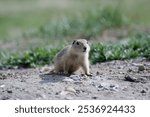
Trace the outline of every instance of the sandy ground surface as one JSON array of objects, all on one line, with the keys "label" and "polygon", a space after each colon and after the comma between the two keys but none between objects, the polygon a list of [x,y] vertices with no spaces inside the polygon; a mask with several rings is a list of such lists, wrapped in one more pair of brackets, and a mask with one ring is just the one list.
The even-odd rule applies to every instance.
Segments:
[{"label": "sandy ground surface", "polygon": [[119,99],[131,99],[131,100],[135,99],[139,99],[141,100],[146,99],[150,100],[150,61],[143,59],[135,59],[137,60],[119,61],[114,61],[97,64],[91,66],[91,71],[94,75],[91,77],[87,77],[78,73],[74,75],[69,76],[57,75],[47,75],[41,72],[40,73],[40,68],[32,69],[18,69],[0,70],[0,100],[21,100],[25,99],[30,100],[35,99],[39,100],[52,99],[104,99],[110,99],[114,100]]}]

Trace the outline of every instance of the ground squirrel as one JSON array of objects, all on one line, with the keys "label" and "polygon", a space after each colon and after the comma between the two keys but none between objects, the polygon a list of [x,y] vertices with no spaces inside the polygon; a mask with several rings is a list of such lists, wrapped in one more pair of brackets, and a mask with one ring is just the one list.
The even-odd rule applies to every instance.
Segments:
[{"label": "ground squirrel", "polygon": [[82,68],[86,75],[91,76],[89,69],[89,55],[90,47],[87,40],[83,39],[78,39],[73,41],[72,45],[70,45],[61,50],[55,57],[53,61],[54,63],[54,71],[57,73],[62,73],[70,75],[71,74],[78,70],[80,68]]}]

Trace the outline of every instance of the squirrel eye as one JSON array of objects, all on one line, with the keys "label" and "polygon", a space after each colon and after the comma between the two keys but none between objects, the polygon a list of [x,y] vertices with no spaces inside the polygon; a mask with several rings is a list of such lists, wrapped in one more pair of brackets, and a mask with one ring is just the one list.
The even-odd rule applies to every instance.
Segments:
[{"label": "squirrel eye", "polygon": [[72,44],[75,44],[76,40],[74,40]]},{"label": "squirrel eye", "polygon": [[79,45],[79,42],[76,42],[77,45]]}]

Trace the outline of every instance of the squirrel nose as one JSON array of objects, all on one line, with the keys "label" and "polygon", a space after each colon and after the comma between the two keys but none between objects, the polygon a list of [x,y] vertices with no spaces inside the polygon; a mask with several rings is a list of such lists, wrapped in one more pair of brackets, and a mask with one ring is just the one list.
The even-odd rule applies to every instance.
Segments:
[{"label": "squirrel nose", "polygon": [[82,48],[84,49],[85,52],[87,48],[86,47]]}]

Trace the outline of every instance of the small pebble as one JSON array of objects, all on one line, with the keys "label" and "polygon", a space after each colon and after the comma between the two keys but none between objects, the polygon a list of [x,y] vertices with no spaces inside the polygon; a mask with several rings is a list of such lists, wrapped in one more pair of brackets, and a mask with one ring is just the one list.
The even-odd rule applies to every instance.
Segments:
[{"label": "small pebble", "polygon": [[1,85],[0,87],[3,88],[5,87],[5,85]]},{"label": "small pebble", "polygon": [[99,98],[95,96],[93,97],[92,98],[92,99],[96,99]]},{"label": "small pebble", "polygon": [[77,85],[83,84],[84,83],[80,81],[76,81],[76,82],[73,83]]},{"label": "small pebble", "polygon": [[133,71],[130,67],[127,71],[128,72],[132,72]]},{"label": "small pebble", "polygon": [[26,82],[26,80],[25,79],[21,79],[20,82]]},{"label": "small pebble", "polygon": [[110,88],[110,90],[114,91],[118,91],[119,87],[119,85],[112,85],[111,83]]},{"label": "small pebble", "polygon": [[100,75],[100,71],[99,73],[97,70],[96,75]]},{"label": "small pebble", "polygon": [[47,96],[45,94],[41,94],[41,96],[43,99],[47,99]]},{"label": "small pebble", "polygon": [[73,82],[75,80],[68,78],[63,79],[64,82]]},{"label": "small pebble", "polygon": [[12,93],[12,90],[7,90],[7,93]]},{"label": "small pebble", "polygon": [[141,65],[139,66],[138,67],[138,71],[144,71],[145,69],[146,68],[142,65]]},{"label": "small pebble", "polygon": [[2,80],[7,78],[7,74],[1,73],[0,74],[0,79],[2,79]]},{"label": "small pebble", "polygon": [[137,78],[134,77],[128,74],[126,74],[124,78],[125,78],[126,81],[135,82],[137,82]]},{"label": "small pebble", "polygon": [[76,90],[75,89],[71,87],[67,87],[66,90],[67,91],[71,92],[76,93]]},{"label": "small pebble", "polygon": [[70,78],[75,81],[80,80],[81,80],[81,77],[77,75],[71,75]]},{"label": "small pebble", "polygon": [[146,91],[144,90],[142,90],[141,93],[146,93]]},{"label": "small pebble", "polygon": [[65,96],[70,92],[66,91],[61,91],[59,94],[62,96]]}]

